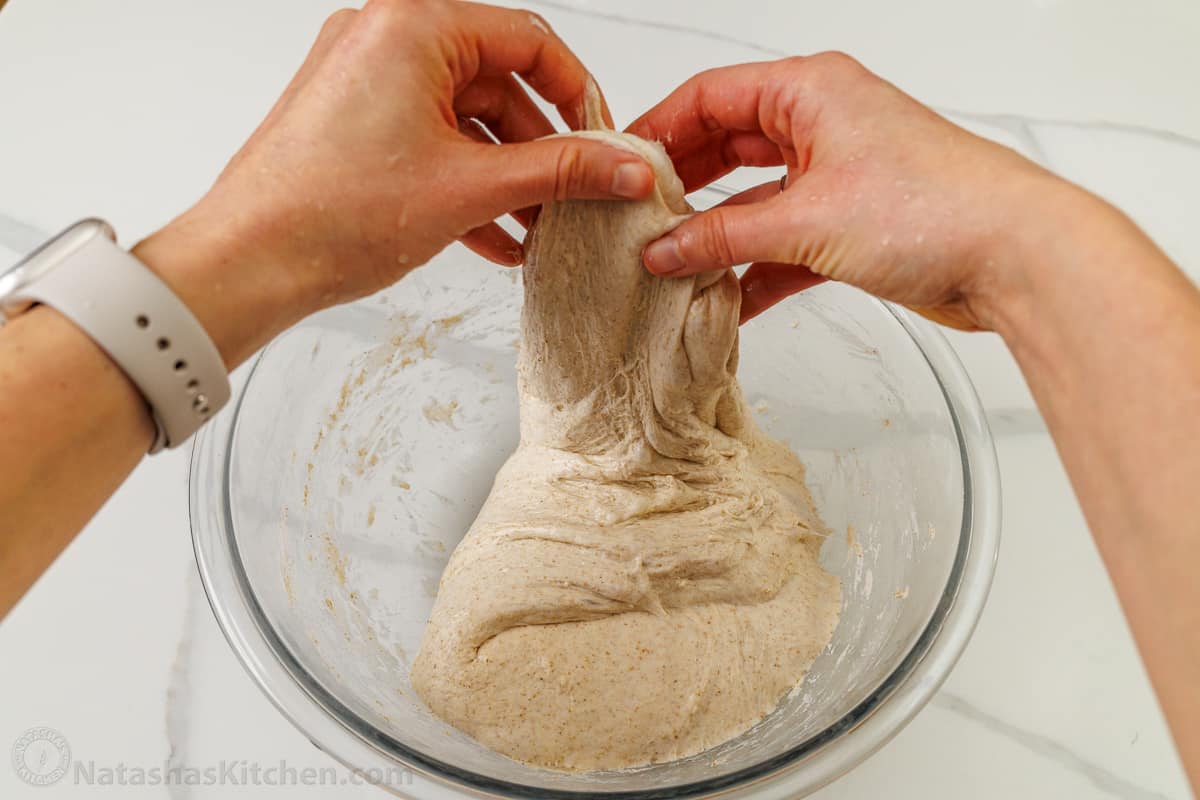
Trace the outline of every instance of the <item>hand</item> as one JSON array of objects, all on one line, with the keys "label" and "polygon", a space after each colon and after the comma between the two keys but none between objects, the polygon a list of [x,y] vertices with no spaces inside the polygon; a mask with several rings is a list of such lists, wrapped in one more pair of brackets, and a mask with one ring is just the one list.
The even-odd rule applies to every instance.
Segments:
[{"label": "hand", "polygon": [[[591,81],[585,69],[541,19],[531,14],[445,0],[371,0],[362,11],[341,11],[330,17],[304,64],[268,116],[198,205],[138,245],[134,253],[160,275],[201,320],[230,369],[308,312],[383,288],[458,239],[495,260],[512,265],[523,259],[520,245],[491,221],[503,214],[528,209],[550,199],[640,197],[653,190],[651,167],[628,152],[576,137],[529,141],[554,131],[513,76],[519,75],[577,128]],[[0,329],[0,418],[15,422],[0,427],[0,615],[9,609],[144,455],[155,428],[144,401],[132,383],[86,334],[50,307],[39,306]]]},{"label": "hand", "polygon": [[630,126],[631,133],[664,142],[689,192],[741,166],[788,165],[785,188],[776,182],[759,186],[689,220],[645,250],[645,263],[652,273],[682,275],[754,262],[742,278],[743,322],[787,296],[826,279],[842,281],[910,307],[940,322],[964,329],[993,328],[996,303],[1021,282],[1014,237],[1048,234],[1045,207],[1071,187],[1007,148],[975,136],[945,120],[843,54],[831,53],[713,70],[694,77]]},{"label": "hand", "polygon": [[557,108],[572,129],[581,126],[585,95],[595,87],[584,67],[538,16],[532,13],[448,0],[371,0],[362,11],[344,10],[330,16],[302,67],[268,116],[197,206],[137,250],[195,308],[231,364],[307,313],[382,289],[458,239],[496,262],[514,266],[524,258],[521,245],[491,221],[503,214],[536,206],[549,199],[641,197],[652,191],[654,173],[639,157],[622,150],[579,138],[537,139],[555,131],[513,76],[518,75]]}]

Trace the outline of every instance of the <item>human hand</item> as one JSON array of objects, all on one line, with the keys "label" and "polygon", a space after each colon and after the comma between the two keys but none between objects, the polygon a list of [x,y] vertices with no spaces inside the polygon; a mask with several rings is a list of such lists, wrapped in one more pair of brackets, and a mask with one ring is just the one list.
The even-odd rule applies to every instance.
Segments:
[{"label": "human hand", "polygon": [[719,68],[693,77],[628,128],[634,134],[663,142],[689,192],[741,166],[788,166],[785,188],[775,181],[744,192],[713,210],[695,216],[646,249],[644,259],[652,273],[682,275],[754,262],[742,277],[743,322],[791,294],[827,279],[842,281],[910,307],[939,322],[963,329],[992,329],[999,302],[1021,283],[1015,237],[1035,238],[1046,231],[1046,207],[1071,187],[1013,151],[960,129],[841,53]]},{"label": "human hand", "polygon": [[[372,0],[360,11],[342,10],[329,17],[307,59],[267,117],[197,206],[139,247],[138,253],[192,305],[210,330],[232,316],[256,329],[239,333],[212,332],[231,363],[301,317],[324,306],[362,296],[392,283],[457,239],[495,261],[513,266],[523,259],[522,246],[492,221],[497,217],[553,199],[642,197],[653,189],[653,171],[630,152],[581,138],[537,139],[555,131],[513,76],[518,75],[559,110],[570,128],[581,127],[585,94],[595,89],[585,68],[539,17],[528,12],[446,0]],[[214,286],[220,287],[222,310],[204,313]],[[184,251],[197,254],[183,265]]]}]

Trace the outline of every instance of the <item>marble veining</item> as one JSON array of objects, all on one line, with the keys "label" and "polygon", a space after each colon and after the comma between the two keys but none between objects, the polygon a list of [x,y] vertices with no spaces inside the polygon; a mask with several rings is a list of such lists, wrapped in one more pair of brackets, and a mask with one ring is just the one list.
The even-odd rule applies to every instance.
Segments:
[{"label": "marble veining", "polygon": [[1010,114],[986,114],[955,109],[938,109],[939,113],[962,122],[971,122],[989,126],[1008,132],[1025,150],[1024,154],[1046,167],[1050,166],[1048,156],[1034,130],[1034,121],[1023,116]]},{"label": "marble veining", "polygon": [[1123,133],[1146,136],[1158,141],[1200,150],[1200,140],[1177,132],[1143,125],[1114,122],[1101,119],[1085,120],[1032,116],[1002,113],[988,113],[947,109],[942,109],[941,113],[957,116],[986,124],[994,125],[1011,130],[1017,126],[1050,126],[1071,128],[1093,132],[1097,131]]},{"label": "marble veining", "polygon": [[[1063,774],[1085,778],[1096,791],[1090,795],[1152,800],[1167,798],[1178,800],[1189,795],[1186,788],[1168,795],[1148,789],[1088,751],[1092,744],[1088,739],[1058,738],[1017,724],[977,705],[982,688],[975,699],[943,689],[931,702],[931,706],[962,721],[961,735],[986,748],[988,736],[1000,737],[1054,765]],[[198,642],[210,613],[193,564],[188,565],[185,603],[176,629],[156,632],[167,643],[172,632],[179,635],[170,661],[163,722],[169,767],[184,767],[211,735],[193,712],[203,703],[222,703],[222,697],[199,696],[195,690]],[[1025,153],[1052,168],[1038,134],[1052,128],[1073,130],[1088,138],[1116,134],[1141,135],[1138,147],[1151,148],[1167,144],[1200,150],[1200,140],[1155,127],[1093,119],[1064,119],[939,108],[947,116],[990,128],[1016,142]],[[769,59],[792,54],[703,26],[643,19],[557,0],[523,0],[526,6],[675,34],[683,37],[739,46]],[[0,246],[21,254],[45,240],[45,232],[23,221],[19,208],[20,187],[13,187],[4,200],[14,214],[0,213]],[[1043,422],[1035,409],[1003,405],[986,409],[995,436],[1046,436]],[[929,796],[941,796],[933,780],[911,774],[895,775],[874,774],[875,787],[896,786],[895,781],[918,781],[934,789]],[[166,795],[175,798],[222,796],[203,789],[169,784]],[[71,720],[22,719],[2,720],[18,727],[50,721],[68,727]],[[270,726],[247,709],[245,725],[264,729]],[[1040,788],[1038,796],[1065,796],[1056,785]],[[1046,671],[1071,669],[1073,664],[1046,663]],[[978,795],[984,795],[989,775],[979,775]],[[148,747],[146,742],[127,745],[134,756]],[[1107,664],[1087,664],[1087,669],[1108,670]],[[1006,567],[1020,572],[1020,563],[1006,561]],[[1062,531],[1079,537],[1086,538],[1086,531]],[[696,18],[704,18],[702,4],[698,4]],[[822,794],[839,792],[836,783]],[[1001,465],[1018,471],[1022,464]],[[870,762],[859,769],[870,775]],[[130,662],[136,667],[140,662],[135,653]],[[1054,502],[1074,502],[1067,496]],[[185,531],[171,531],[172,535],[186,535]],[[267,703],[265,713],[276,713]],[[53,227],[67,220],[53,220]],[[336,790],[322,790],[323,797]]]},{"label": "marble veining", "polygon": [[[186,597],[180,635],[171,664],[165,700],[165,734],[168,747],[167,768],[181,770],[189,766],[188,745],[192,728],[189,717],[189,710],[194,702],[191,675],[193,646],[201,619],[200,615],[209,613],[195,562],[188,564],[186,579]],[[188,800],[193,796],[190,787],[183,783],[171,783],[166,786],[168,796],[174,800]]]},{"label": "marble veining", "polygon": [[997,408],[985,408],[988,423],[993,436],[1022,435],[1041,433],[1046,433],[1045,422],[1037,408],[1023,408],[999,407]]},{"label": "marble veining", "polygon": [[980,708],[961,696],[942,689],[930,702],[930,706],[942,709],[979,725],[996,735],[1001,736],[1032,752],[1084,777],[1099,790],[1108,795],[1126,800],[1171,800],[1167,796],[1136,785],[1098,764],[1083,757],[1066,745],[1052,738],[1018,726]]}]

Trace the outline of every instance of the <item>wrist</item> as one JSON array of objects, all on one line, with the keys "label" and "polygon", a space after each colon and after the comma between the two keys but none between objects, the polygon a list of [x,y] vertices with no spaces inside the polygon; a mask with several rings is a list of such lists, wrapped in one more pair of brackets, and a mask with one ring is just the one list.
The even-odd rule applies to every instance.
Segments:
[{"label": "wrist", "polygon": [[233,369],[269,340],[308,313],[302,291],[274,261],[271,248],[261,229],[236,216],[217,216],[201,205],[185,213],[135,246],[131,252],[159,276],[193,312],[211,337],[228,369]]},{"label": "wrist", "polygon": [[1037,354],[1047,365],[1069,356],[1068,351],[1093,330],[1135,322],[1132,317],[1153,317],[1187,292],[1188,280],[1128,216],[1096,195],[1056,177],[1054,186],[1048,188],[1013,227],[1014,236],[991,258],[1004,274],[1003,289],[994,293],[988,308],[990,324],[1019,359]]},{"label": "wrist", "polygon": [[972,308],[985,328],[997,332],[1011,346],[1037,329],[1039,320],[1047,311],[1042,307],[1064,286],[1086,280],[1093,267],[1098,234],[1110,233],[1113,226],[1105,221],[1110,217],[1120,217],[1120,213],[1099,198],[1077,186],[1048,172],[1039,170],[1014,181],[1005,194],[1011,199],[999,207],[1007,209],[978,259],[969,295]]}]

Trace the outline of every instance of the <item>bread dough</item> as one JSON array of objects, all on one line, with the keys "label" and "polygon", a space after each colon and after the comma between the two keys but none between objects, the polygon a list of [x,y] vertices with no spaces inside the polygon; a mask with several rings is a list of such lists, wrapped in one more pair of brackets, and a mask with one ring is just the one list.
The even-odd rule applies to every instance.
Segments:
[{"label": "bread dough", "polygon": [[735,378],[740,290],[732,271],[669,280],[652,276],[641,265],[641,249],[690,213],[681,184],[661,146],[609,130],[579,133],[640,153],[657,171],[657,188],[642,202],[568,201],[544,206],[528,247],[520,361],[521,444],[499,472],[489,497],[447,566],[411,678],[415,690],[438,716],[484,744],[516,760],[562,770],[614,769],[678,759],[724,742],[760,721],[800,680],[832,634],[840,609],[840,582],[820,567],[816,557],[824,529],[804,482],[804,468],[787,447],[764,436],[752,421]]}]

